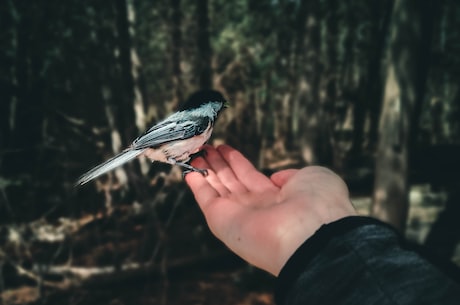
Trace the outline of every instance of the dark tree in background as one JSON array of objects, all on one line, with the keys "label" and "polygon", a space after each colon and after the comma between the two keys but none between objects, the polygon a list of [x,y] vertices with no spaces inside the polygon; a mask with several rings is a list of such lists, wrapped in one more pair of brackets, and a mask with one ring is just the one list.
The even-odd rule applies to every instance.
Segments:
[{"label": "dark tree in background", "polygon": [[176,105],[184,100],[184,87],[182,77],[181,63],[182,55],[181,57],[182,45],[182,34],[181,29],[182,21],[181,0],[174,0],[170,2],[171,4],[170,22],[171,34],[171,60],[172,66],[173,88],[174,103]]},{"label": "dark tree in background", "polygon": [[197,73],[199,81],[199,88],[212,88],[212,81],[211,58],[212,54],[211,50],[209,32],[209,21],[208,4],[208,0],[198,0],[196,8],[197,28],[197,57],[198,59],[197,68],[198,66]]},{"label": "dark tree in background", "polygon": [[353,124],[353,138],[351,152],[356,159],[361,157],[365,137],[365,125],[366,113],[369,117],[369,133],[368,146],[372,148],[376,145],[383,87],[382,72],[382,57],[384,53],[390,18],[391,17],[394,0],[386,0],[384,1],[375,1],[369,2],[370,8],[370,14],[375,21],[370,25],[371,39],[369,43],[370,47],[370,51],[369,58],[367,63],[366,78],[360,85],[354,95],[354,102],[353,113],[354,117]]},{"label": "dark tree in background", "polygon": [[404,230],[407,219],[409,187],[408,183],[409,167],[408,157],[412,139],[416,136],[413,122],[418,122],[422,103],[425,95],[425,84],[428,72],[432,24],[433,20],[432,15],[436,11],[431,1],[400,1],[396,0],[394,5],[390,27],[390,40],[388,45],[386,75],[383,104],[380,119],[380,130],[376,158],[376,176],[372,209],[372,215],[391,224],[400,230]]},{"label": "dark tree in background", "polygon": [[[176,109],[185,98],[198,89],[213,88],[222,91],[232,105],[218,119],[211,144],[228,143],[240,150],[260,169],[267,173],[287,168],[318,164],[333,168],[345,178],[353,195],[366,199],[368,212],[423,242],[428,231],[427,244],[447,258],[458,257],[458,203],[460,132],[460,1],[390,0],[379,1],[293,0],[177,0],[167,1],[125,0],[92,2],[47,0],[29,1],[0,1],[0,193],[0,292],[28,287],[46,295],[62,291],[65,304],[82,296],[86,303],[100,303],[116,293],[120,301],[125,290],[114,291],[113,284],[127,289],[126,280],[134,280],[144,287],[134,287],[136,298],[151,297],[146,303],[195,303],[197,294],[203,303],[222,303],[222,298],[213,299],[203,287],[217,287],[221,281],[209,278],[211,284],[195,285],[215,270],[227,275],[243,265],[210,235],[178,168],[139,159],[79,189],[73,187],[77,176],[126,147],[138,134]],[[425,189],[422,206],[414,206],[408,194]],[[176,288],[177,274],[188,274],[190,282]],[[427,216],[415,219],[408,211],[427,208]],[[63,300],[48,298],[48,302],[63,304]],[[443,210],[439,218],[430,210]],[[228,302],[241,303],[252,301],[235,299]],[[175,294],[171,291],[194,291],[190,293]],[[435,203],[426,198],[442,198]],[[215,295],[222,297],[223,286]]]}]

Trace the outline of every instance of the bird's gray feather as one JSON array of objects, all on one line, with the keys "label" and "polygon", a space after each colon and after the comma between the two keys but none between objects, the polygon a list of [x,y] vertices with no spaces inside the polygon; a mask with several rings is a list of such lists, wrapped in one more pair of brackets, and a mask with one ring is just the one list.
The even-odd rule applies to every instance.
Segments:
[{"label": "bird's gray feather", "polygon": [[81,176],[76,183],[76,185],[81,185],[85,184],[91,180],[100,176],[131,160],[143,153],[144,149],[136,150],[129,149],[124,151],[101,164],[93,168]]},{"label": "bird's gray feather", "polygon": [[154,148],[168,142],[187,139],[199,134],[205,130],[209,124],[210,120],[209,118],[197,118],[193,120],[167,120],[156,125],[149,129],[146,133],[135,140],[131,147],[135,149]]}]

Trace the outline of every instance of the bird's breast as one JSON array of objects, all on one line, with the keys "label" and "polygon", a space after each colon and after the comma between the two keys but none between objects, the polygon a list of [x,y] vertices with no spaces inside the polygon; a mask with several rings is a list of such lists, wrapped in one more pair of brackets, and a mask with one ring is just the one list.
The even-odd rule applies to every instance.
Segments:
[{"label": "bird's breast", "polygon": [[213,125],[209,124],[205,131],[201,134],[192,137],[187,139],[172,141],[164,144],[156,148],[150,148],[145,151],[144,155],[153,161],[157,161],[167,163],[172,163],[168,160],[173,159],[180,162],[186,162],[190,159],[190,155],[198,152],[203,145],[207,142],[210,137],[212,133],[212,126]]}]

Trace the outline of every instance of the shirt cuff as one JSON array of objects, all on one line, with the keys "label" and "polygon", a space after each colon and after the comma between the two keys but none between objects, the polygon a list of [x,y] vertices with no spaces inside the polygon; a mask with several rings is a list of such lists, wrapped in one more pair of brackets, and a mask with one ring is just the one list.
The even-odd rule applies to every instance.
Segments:
[{"label": "shirt cuff", "polygon": [[282,269],[276,281],[275,296],[276,304],[283,304],[284,301],[290,289],[294,284],[298,277],[306,270],[307,266],[315,256],[316,256],[327,246],[331,239],[345,234],[356,228],[369,225],[378,225],[387,227],[393,229],[392,227],[376,219],[362,216],[350,216],[322,226],[294,252]]}]

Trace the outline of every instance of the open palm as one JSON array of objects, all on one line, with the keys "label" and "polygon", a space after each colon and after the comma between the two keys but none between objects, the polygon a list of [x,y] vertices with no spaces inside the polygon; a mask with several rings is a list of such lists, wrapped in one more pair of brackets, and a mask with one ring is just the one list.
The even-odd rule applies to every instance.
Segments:
[{"label": "open palm", "polygon": [[326,168],[313,166],[297,170],[293,169],[277,172],[269,178],[258,171],[241,153],[227,145],[216,147],[206,146],[206,156],[195,159],[192,163],[196,168],[208,168],[209,175],[205,177],[197,173],[191,173],[186,176],[186,181],[191,188],[212,232],[234,252],[250,263],[273,274],[277,275],[294,251],[322,225],[346,216],[356,214],[348,198],[348,189],[339,177]]}]

